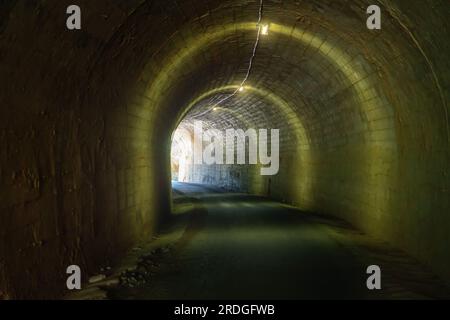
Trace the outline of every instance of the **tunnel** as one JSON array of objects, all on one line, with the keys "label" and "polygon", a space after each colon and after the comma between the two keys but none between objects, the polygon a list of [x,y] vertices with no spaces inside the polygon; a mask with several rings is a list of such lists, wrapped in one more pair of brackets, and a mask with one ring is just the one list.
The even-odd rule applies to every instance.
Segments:
[{"label": "tunnel", "polygon": [[[330,276],[327,260],[346,261],[346,255],[321,232],[328,228],[350,248],[377,251],[373,242],[381,245],[377,258],[365,253],[361,268],[342,262],[333,265],[352,281],[366,285],[366,267],[379,264],[383,276],[395,265],[386,283],[403,279],[399,259],[424,274],[424,291],[413,291],[420,297],[440,297],[450,283],[450,200],[449,144],[450,48],[449,3],[445,0],[408,1],[362,0],[329,1],[325,0],[151,0],[42,1],[9,0],[0,2],[1,153],[0,276],[0,299],[58,299],[66,295],[67,266],[79,265],[84,283],[106,266],[114,268],[137,244],[157,238],[174,224],[187,224],[184,234],[168,255],[198,254],[224,273],[218,281],[200,277],[212,298],[345,297],[347,292],[298,290],[273,284],[269,294],[264,295],[264,282],[289,271],[296,288],[314,278],[325,286]],[[273,175],[260,174],[267,164],[232,163],[192,164],[195,127],[200,122],[204,131],[268,129],[268,141],[279,129],[279,163]],[[198,273],[207,272],[196,265],[184,273],[184,262],[180,263],[180,278],[199,290],[182,298],[209,298],[195,280]],[[68,7],[75,4],[81,9],[81,28],[67,29]],[[381,10],[381,29],[368,29],[368,6],[377,5]],[[258,290],[254,292],[240,291],[246,280]],[[249,276],[226,275],[227,268]],[[365,296],[357,290],[348,295],[351,299]],[[279,258],[275,268],[265,260]],[[181,207],[192,213],[174,215]],[[222,249],[228,258],[216,261]],[[137,297],[156,297],[148,292]],[[215,241],[200,240],[209,235]],[[249,139],[240,146],[249,147]]]}]

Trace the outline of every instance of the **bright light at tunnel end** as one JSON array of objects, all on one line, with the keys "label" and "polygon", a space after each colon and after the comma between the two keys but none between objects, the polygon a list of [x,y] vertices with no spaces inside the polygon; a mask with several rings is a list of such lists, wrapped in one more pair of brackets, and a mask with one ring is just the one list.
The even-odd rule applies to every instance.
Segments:
[{"label": "bright light at tunnel end", "polygon": [[[260,174],[265,176],[278,174],[279,168],[279,129],[271,129],[269,138],[268,129],[255,129],[251,128],[246,130],[229,128],[223,131],[216,129],[203,130],[203,121],[194,121],[193,158],[195,165],[212,165],[216,164],[220,165],[224,164],[231,165],[235,164],[242,165],[249,164],[254,165],[261,165]],[[248,139],[248,163],[246,161],[247,147],[246,149]],[[207,141],[206,147],[202,144]],[[270,147],[270,156],[267,152]]]},{"label": "bright light at tunnel end", "polygon": [[[279,129],[270,129],[270,134],[268,129],[255,129],[251,128],[243,129],[238,129],[230,128],[223,130],[219,130],[214,128],[200,120],[181,127],[176,130],[172,142],[172,171],[177,181],[185,181],[193,165],[197,166],[206,165],[255,165],[260,171],[260,175],[265,176],[273,176],[278,174],[280,161],[279,152],[280,147],[279,136]],[[221,108],[216,107],[212,110],[217,110]],[[203,129],[209,127],[208,131]]]}]

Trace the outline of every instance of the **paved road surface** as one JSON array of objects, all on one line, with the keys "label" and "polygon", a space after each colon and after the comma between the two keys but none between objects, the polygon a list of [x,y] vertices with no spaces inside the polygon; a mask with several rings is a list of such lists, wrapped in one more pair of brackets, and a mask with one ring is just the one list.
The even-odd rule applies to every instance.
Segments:
[{"label": "paved road surface", "polygon": [[291,299],[363,298],[369,294],[366,288],[366,266],[360,264],[350,251],[335,241],[326,228],[308,218],[308,215],[288,206],[261,198],[242,194],[222,193],[218,190],[198,185],[174,183],[174,193],[178,199],[184,198],[184,202],[194,202],[198,210],[191,218],[183,238],[173,251],[160,261],[159,270],[145,287],[123,290],[116,293],[116,298],[155,299]]}]

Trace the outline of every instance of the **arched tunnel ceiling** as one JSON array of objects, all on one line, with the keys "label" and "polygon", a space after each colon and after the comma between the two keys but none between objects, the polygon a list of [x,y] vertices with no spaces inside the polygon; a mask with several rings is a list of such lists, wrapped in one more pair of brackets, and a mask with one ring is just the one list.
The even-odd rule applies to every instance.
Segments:
[{"label": "arched tunnel ceiling", "polygon": [[[371,142],[380,141],[386,146],[390,143],[395,148],[394,111],[388,99],[384,82],[380,82],[382,61],[378,61],[378,55],[373,53],[372,40],[377,38],[377,32],[369,32],[364,25],[365,5],[361,3],[347,6],[344,12],[341,6],[299,2],[277,2],[265,1],[263,22],[270,22],[270,35],[262,36],[247,85],[273,94],[283,101],[288,101],[289,109],[309,137],[304,143],[322,144],[334,139],[358,139]],[[164,51],[165,59],[161,64],[163,68],[157,75],[157,80],[150,83],[146,93],[153,105],[166,107],[165,100],[168,95],[171,106],[179,104],[176,108],[182,110],[198,97],[226,86],[238,85],[244,78],[256,36],[257,3],[242,3],[225,2],[217,9],[185,25],[176,32],[168,45],[170,54]],[[382,44],[387,47],[374,46],[378,52],[383,52],[382,57],[403,53],[393,51],[387,36]],[[374,118],[380,120],[375,130],[391,128],[389,132],[371,134],[368,122]],[[265,114],[270,114],[272,108],[280,108],[280,104],[271,106],[259,110]],[[242,104],[238,96],[231,100],[237,109]],[[330,132],[337,129],[343,131],[339,137]],[[292,120],[280,118],[274,122],[292,122]],[[393,31],[391,35],[393,44],[396,36]],[[283,115],[289,117],[289,111],[285,111]],[[386,22],[385,29],[389,29],[390,25]]]},{"label": "arched tunnel ceiling", "polygon": [[[262,37],[247,85],[273,94],[283,101],[287,101],[301,123],[310,144],[326,144],[328,140],[336,139],[336,135],[324,134],[330,128],[342,129],[348,140],[377,141],[395,146],[394,115],[398,110],[391,103],[407,92],[393,92],[390,88],[397,80],[396,67],[386,68],[387,60],[410,72],[413,67],[403,56],[411,55],[418,56],[423,62],[420,67],[430,73],[431,69],[405,28],[405,22],[400,23],[397,16],[383,19],[383,38],[381,32],[368,30],[365,25],[367,2],[363,1],[330,2],[316,1],[264,1],[263,23],[271,23],[268,37]],[[193,3],[187,2],[159,6],[146,3],[136,9],[118,33],[116,40],[125,51],[120,55],[136,54],[131,61],[121,58],[140,74],[136,101],[140,100],[138,108],[148,107],[148,111],[136,111],[150,113],[147,120],[151,122],[156,109],[166,112],[169,118],[178,118],[172,126],[176,126],[188,107],[201,96],[220,88],[239,84],[245,76],[256,35],[256,25],[259,1],[210,1]],[[443,93],[438,79],[436,83],[430,82],[426,84],[432,91]],[[435,105],[436,115],[446,110],[445,98]],[[364,135],[363,132],[391,128],[390,132]],[[165,30],[165,37],[154,28],[155,24]],[[368,121],[379,120],[373,129],[369,127]],[[447,130],[447,121],[441,121],[441,129]],[[396,12],[395,5],[387,6],[389,12]],[[129,31],[134,35],[130,37],[119,36]],[[146,21],[142,18],[149,14],[153,19]],[[413,136],[417,133],[412,131],[407,133]],[[133,45],[139,40],[139,47]]]}]

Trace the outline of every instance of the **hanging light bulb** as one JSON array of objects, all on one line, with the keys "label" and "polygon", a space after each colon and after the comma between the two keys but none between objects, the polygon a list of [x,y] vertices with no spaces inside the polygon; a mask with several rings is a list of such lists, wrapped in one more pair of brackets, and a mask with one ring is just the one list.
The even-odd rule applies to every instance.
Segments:
[{"label": "hanging light bulb", "polygon": [[244,91],[244,87],[242,85],[239,89],[239,92],[243,92]]},{"label": "hanging light bulb", "polygon": [[261,30],[261,34],[264,35],[268,35],[269,31],[269,26],[268,24],[264,24],[263,26],[262,24]]}]

